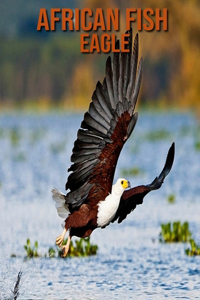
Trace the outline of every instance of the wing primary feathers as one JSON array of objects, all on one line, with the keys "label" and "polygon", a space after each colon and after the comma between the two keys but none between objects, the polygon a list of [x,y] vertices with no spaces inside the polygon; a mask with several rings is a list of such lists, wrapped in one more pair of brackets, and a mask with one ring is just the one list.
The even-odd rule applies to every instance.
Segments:
[{"label": "wing primary feathers", "polygon": [[92,102],[94,106],[97,111],[105,120],[109,125],[110,120],[109,115],[108,117],[109,113],[107,115],[107,113],[102,106],[97,96],[96,91],[97,90],[95,90],[92,96]]},{"label": "wing primary feathers", "polygon": [[[82,122],[81,127],[86,129],[90,129],[89,127],[94,129],[100,133],[104,133],[102,134],[106,136],[107,130],[107,129],[99,123],[98,122],[98,121],[93,118],[87,111],[84,116],[84,121]],[[88,125],[90,126],[88,127],[87,125]]]},{"label": "wing primary feathers", "polygon": [[120,73],[118,87],[119,101],[122,102],[123,98],[123,90],[124,74],[124,69],[126,54],[122,52],[121,54],[120,61]]},{"label": "wing primary feathers", "polygon": [[113,73],[111,63],[111,57],[109,56],[106,62],[106,81],[108,93],[110,100],[111,105],[114,110],[116,106],[113,93]]},{"label": "wing primary feathers", "polygon": [[130,122],[128,126],[127,133],[128,139],[134,129],[137,122],[138,117],[138,113],[136,111],[132,117]]},{"label": "wing primary feathers", "polygon": [[142,78],[142,68],[143,60],[141,57],[139,64],[138,71],[137,75],[136,80],[134,91],[134,92],[131,98],[131,104],[133,105],[133,109],[134,109],[137,101],[140,89]]},{"label": "wing primary feathers", "polygon": [[134,90],[135,84],[136,75],[138,62],[138,35],[137,33],[134,42],[134,47],[132,57],[131,66],[131,70],[130,81],[127,90],[127,96],[126,94],[127,99],[130,99],[132,94]]},{"label": "wing primary feathers", "polygon": [[[112,117],[112,109],[110,105],[110,100],[109,102],[108,96],[105,91],[105,87],[103,87],[101,83],[98,81],[96,88],[96,94],[99,101],[99,102],[106,113],[109,119],[109,121]],[[106,85],[106,81],[104,79],[104,85]]]},{"label": "wing primary feathers", "polygon": [[98,145],[101,141],[102,139],[103,141],[103,138],[98,136],[94,134],[89,133],[89,132],[82,129],[79,129],[78,132],[78,140],[91,144],[96,144]]},{"label": "wing primary feathers", "polygon": [[153,182],[150,184],[146,186],[148,186],[150,190],[154,190],[159,189],[164,181],[165,178],[169,173],[172,167],[174,161],[175,149],[175,143],[173,142],[168,152],[167,158],[163,169],[159,176],[155,178]]},{"label": "wing primary feathers", "polygon": [[[119,60],[120,56],[119,52],[115,52],[113,58],[113,85],[114,93],[115,107],[116,105],[117,104],[119,99],[118,94],[118,88],[119,72]],[[120,44],[119,40],[117,40],[115,46],[116,49],[120,49]]]},{"label": "wing primary feathers", "polygon": [[107,130],[109,130],[109,121],[108,123],[105,117],[104,119],[104,115],[102,118],[102,115],[96,110],[94,105],[92,101],[90,104],[89,111],[89,113],[93,119],[94,119]]},{"label": "wing primary feathers", "polygon": [[129,49],[129,53],[127,53],[125,61],[125,71],[124,76],[123,93],[123,98],[125,98],[127,93],[127,89],[130,79],[131,60],[132,53],[131,55],[132,49],[132,27],[131,30],[126,32],[126,34],[129,34],[129,37],[125,39],[129,42],[127,46],[128,46],[127,49]]}]

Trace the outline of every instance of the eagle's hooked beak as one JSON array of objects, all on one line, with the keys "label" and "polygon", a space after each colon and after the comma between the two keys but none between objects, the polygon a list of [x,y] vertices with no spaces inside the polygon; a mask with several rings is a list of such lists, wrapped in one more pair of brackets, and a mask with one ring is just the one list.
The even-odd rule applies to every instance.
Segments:
[{"label": "eagle's hooked beak", "polygon": [[130,188],[131,186],[130,182],[128,181],[127,182],[128,184],[127,188]]}]

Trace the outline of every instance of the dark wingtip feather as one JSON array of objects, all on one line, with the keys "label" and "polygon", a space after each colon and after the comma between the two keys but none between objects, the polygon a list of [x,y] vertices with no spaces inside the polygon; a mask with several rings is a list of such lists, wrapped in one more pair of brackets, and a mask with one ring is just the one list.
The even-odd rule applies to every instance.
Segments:
[{"label": "dark wingtip feather", "polygon": [[159,176],[154,179],[154,181],[150,184],[148,186],[150,190],[155,190],[160,188],[165,178],[169,173],[172,167],[174,161],[175,151],[175,143],[173,142],[168,152],[168,153],[164,167],[162,171]]}]

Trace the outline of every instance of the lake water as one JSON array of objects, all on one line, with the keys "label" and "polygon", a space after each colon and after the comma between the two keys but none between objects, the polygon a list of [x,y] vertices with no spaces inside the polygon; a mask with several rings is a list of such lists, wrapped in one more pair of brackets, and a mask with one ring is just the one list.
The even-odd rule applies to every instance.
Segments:
[{"label": "lake water", "polygon": [[[200,299],[200,257],[189,257],[184,253],[189,244],[163,244],[159,243],[160,224],[177,220],[189,222],[192,235],[196,242],[200,245],[200,151],[195,150],[195,143],[200,141],[200,131],[198,122],[191,114],[175,113],[140,113],[137,125],[131,137],[126,144],[121,154],[118,164],[115,179],[121,176],[123,168],[139,167],[141,171],[138,176],[127,176],[133,186],[150,183],[160,172],[163,168],[168,150],[172,142],[176,142],[176,151],[174,165],[162,188],[147,195],[143,204],[137,207],[122,224],[112,224],[105,229],[96,229],[91,236],[91,243],[98,244],[99,248],[97,255],[92,257],[60,259],[56,258],[36,258],[24,262],[25,251],[23,247],[29,237],[32,243],[37,240],[39,245],[38,252],[43,256],[55,242],[55,238],[62,232],[61,224],[62,220],[58,216],[51,195],[51,188],[56,187],[64,192],[64,187],[67,177],[67,170],[70,165],[70,157],[76,134],[82,119],[82,115],[55,114],[42,115],[32,114],[9,114],[0,116],[0,252],[0,299],[11,299],[11,291],[14,287],[19,270],[23,270],[19,299],[146,299]],[[175,194],[175,204],[169,204],[166,198],[171,194]],[[159,130],[160,136],[154,137]],[[17,254],[14,259],[10,254]]]}]

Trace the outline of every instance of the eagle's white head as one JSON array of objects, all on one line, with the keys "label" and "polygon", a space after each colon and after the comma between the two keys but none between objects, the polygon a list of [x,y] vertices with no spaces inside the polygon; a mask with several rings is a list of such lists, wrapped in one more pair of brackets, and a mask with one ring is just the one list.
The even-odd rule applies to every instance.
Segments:
[{"label": "eagle's white head", "polygon": [[116,183],[112,186],[112,189],[111,193],[114,194],[115,194],[121,197],[122,193],[123,195],[124,190],[128,188],[129,186],[130,188],[130,182],[127,180],[123,178],[119,178]]}]

